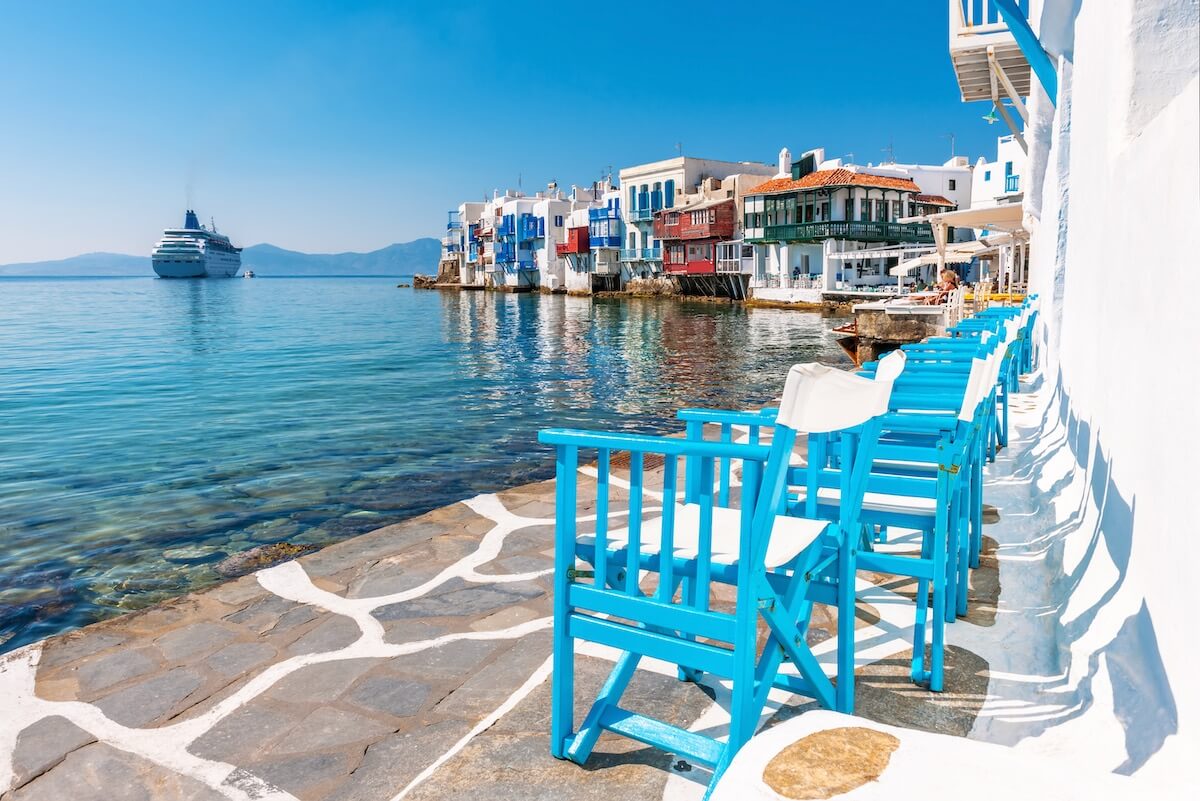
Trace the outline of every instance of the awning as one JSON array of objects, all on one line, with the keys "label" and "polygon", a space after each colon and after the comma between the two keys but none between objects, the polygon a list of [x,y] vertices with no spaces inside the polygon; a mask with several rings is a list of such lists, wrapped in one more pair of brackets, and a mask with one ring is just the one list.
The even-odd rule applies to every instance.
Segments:
[{"label": "awning", "polygon": [[[925,261],[929,256],[924,256],[903,261],[889,270],[889,274],[896,277],[908,275],[915,269],[930,262]],[[936,254],[932,254],[934,258],[934,263],[936,263]]]},{"label": "awning", "polygon": [[1011,232],[1023,230],[1023,205],[1015,203],[936,213],[920,217],[906,218],[900,222],[928,222],[936,226],[940,224],[948,226]]},{"label": "awning", "polygon": [[[967,263],[978,257],[994,252],[999,245],[1011,243],[1012,237],[1008,233],[967,242],[947,244],[943,257],[943,263]],[[893,276],[907,275],[920,266],[935,265],[939,263],[938,253],[932,252],[903,262],[889,270],[889,274]]]}]

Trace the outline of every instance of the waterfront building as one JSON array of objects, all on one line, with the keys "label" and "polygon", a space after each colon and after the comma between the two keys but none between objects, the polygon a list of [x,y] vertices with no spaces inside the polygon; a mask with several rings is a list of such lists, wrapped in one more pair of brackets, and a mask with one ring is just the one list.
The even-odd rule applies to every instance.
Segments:
[{"label": "waterfront building", "polygon": [[1021,202],[1022,195],[1021,180],[1027,157],[1013,133],[997,138],[997,155],[995,161],[989,161],[981,156],[975,165],[970,204],[971,208],[1008,203]]},{"label": "waterfront building", "polygon": [[600,197],[595,207],[588,210],[588,242],[590,253],[591,281],[591,291],[619,291],[622,287],[622,263],[620,259],[625,230],[621,210],[621,192],[611,185]]},{"label": "waterfront building", "polygon": [[696,191],[706,178],[724,179],[735,174],[758,175],[768,179],[774,172],[773,166],[752,162],[730,162],[681,156],[674,158],[625,168],[619,171],[620,192],[623,203],[624,243],[618,256],[623,266],[622,279],[657,277],[663,273],[662,241],[654,232],[655,214],[676,208],[683,195]]},{"label": "waterfront building", "polygon": [[[906,249],[927,250],[934,244],[932,228],[926,223],[904,221],[915,216],[955,209],[971,197],[972,173],[966,159],[958,156],[941,165],[891,164],[862,167],[837,159],[825,160],[823,148],[806,152],[794,164],[787,147],[780,152],[777,176],[749,191],[743,205],[745,240],[754,245],[752,291],[756,298],[782,301],[819,300],[821,290],[858,290],[892,283],[888,270],[901,260]],[[852,252],[853,258],[841,257]]]},{"label": "waterfront building", "polygon": [[762,175],[739,173],[723,178],[707,177],[693,190],[678,197],[676,206],[656,213],[653,227],[654,237],[662,243],[663,272],[680,281],[685,294],[694,294],[745,298],[749,275],[740,258],[734,260],[728,257],[732,253],[739,254],[744,244],[742,237],[742,207],[746,194],[769,179]]},{"label": "waterfront building", "polygon": [[[564,238],[556,244],[557,255],[564,261],[566,291],[570,294],[591,294],[592,292],[619,288],[620,265],[617,255],[620,245],[619,192],[606,181],[594,183],[588,190],[572,186],[571,209],[567,218]],[[599,246],[593,251],[593,226]],[[614,233],[609,222],[612,217],[618,229]]]},{"label": "waterfront building", "polygon": [[476,263],[473,246],[472,229],[477,227],[485,206],[484,202],[467,202],[459,205],[457,209],[448,212],[448,221],[441,241],[442,249],[438,272],[438,282],[466,284],[473,282]]}]

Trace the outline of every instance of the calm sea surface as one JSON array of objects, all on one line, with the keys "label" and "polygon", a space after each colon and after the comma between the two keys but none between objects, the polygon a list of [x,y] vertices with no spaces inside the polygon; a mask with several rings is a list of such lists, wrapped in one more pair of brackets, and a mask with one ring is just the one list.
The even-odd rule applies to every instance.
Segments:
[{"label": "calm sea surface", "polygon": [[787,364],[808,360],[847,363],[829,332],[838,321],[814,314],[666,301],[595,301],[557,296],[430,292],[396,288],[396,278],[261,278],[253,280],[9,279],[0,282],[0,651],[218,581],[214,563],[230,553],[271,542],[328,544],[469,496],[551,476],[552,455],[536,443],[536,431],[545,426],[584,426],[650,432],[679,430],[671,418],[677,406],[693,404],[734,407],[777,396]]}]

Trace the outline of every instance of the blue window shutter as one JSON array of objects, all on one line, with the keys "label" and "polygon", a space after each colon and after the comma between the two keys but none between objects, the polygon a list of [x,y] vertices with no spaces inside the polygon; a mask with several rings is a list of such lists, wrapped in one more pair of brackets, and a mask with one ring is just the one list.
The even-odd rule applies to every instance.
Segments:
[{"label": "blue window shutter", "polygon": [[664,191],[665,195],[664,200],[664,206],[667,208],[672,208],[674,204],[675,190],[675,183],[673,179],[666,181]]}]

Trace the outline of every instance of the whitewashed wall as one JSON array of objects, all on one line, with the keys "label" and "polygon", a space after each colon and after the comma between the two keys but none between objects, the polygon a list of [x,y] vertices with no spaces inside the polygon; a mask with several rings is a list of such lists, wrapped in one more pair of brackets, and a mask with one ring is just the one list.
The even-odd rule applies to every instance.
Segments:
[{"label": "whitewashed wall", "polygon": [[1193,307],[1200,285],[1195,233],[1200,219],[1200,138],[1197,69],[1200,36],[1196,0],[1116,0],[1107,3],[1047,0],[1041,22],[1041,38],[1060,61],[1060,96],[1057,111],[1043,97],[1034,97],[1027,207],[1038,213],[1032,280],[1042,299],[1049,366],[1045,390],[1052,398],[1044,425],[1045,455],[1059,438],[1066,444],[1059,454],[1025,465],[1039,481],[1042,532],[1062,563],[1052,609],[1063,675],[1058,691],[1073,693],[1078,707],[1063,720],[1045,721],[1043,737],[1071,745],[1080,762],[1171,783],[1193,775],[1200,748],[1200,614],[1199,577],[1191,558],[1200,546],[1200,391],[1196,363],[1200,347],[1200,316]]}]

